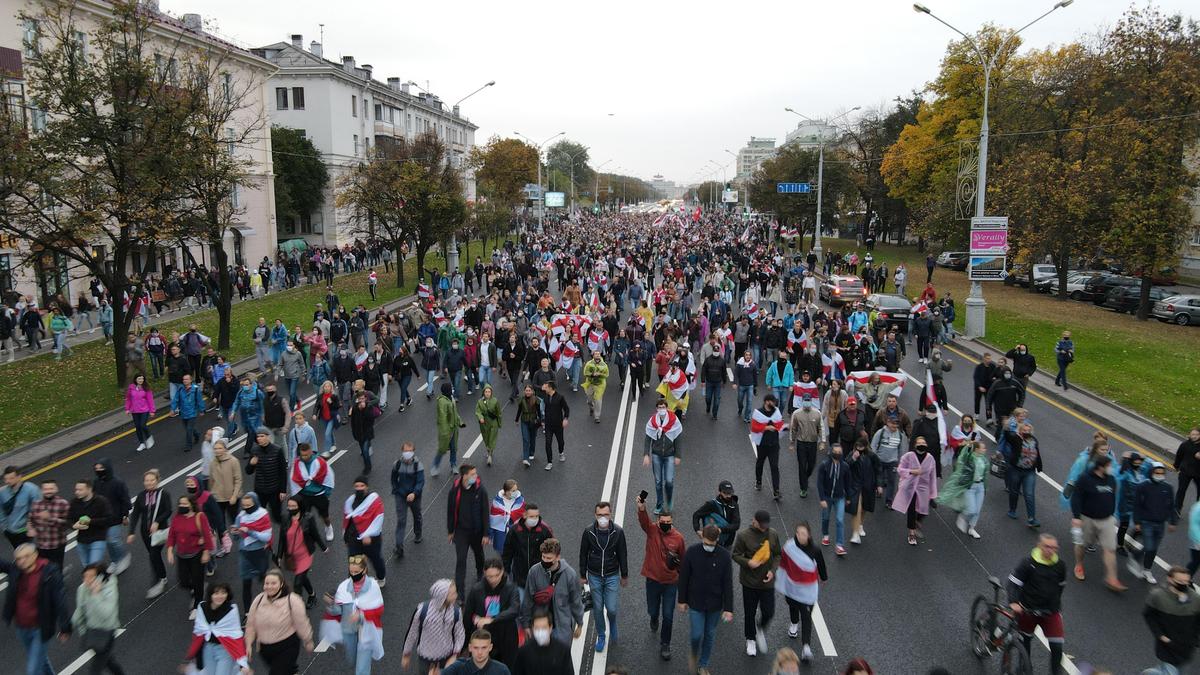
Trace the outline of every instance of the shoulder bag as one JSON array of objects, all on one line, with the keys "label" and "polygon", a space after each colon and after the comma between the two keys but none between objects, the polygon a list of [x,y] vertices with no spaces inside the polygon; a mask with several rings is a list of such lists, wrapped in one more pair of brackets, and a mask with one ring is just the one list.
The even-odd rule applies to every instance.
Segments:
[{"label": "shoulder bag", "polygon": [[[166,528],[160,527],[157,531],[149,533],[149,540],[151,547],[164,546],[168,538],[170,529],[168,524]],[[157,523],[157,514],[162,501],[163,493],[160,488],[156,497],[153,513],[149,516],[151,523]],[[146,528],[149,529],[149,524]]]}]

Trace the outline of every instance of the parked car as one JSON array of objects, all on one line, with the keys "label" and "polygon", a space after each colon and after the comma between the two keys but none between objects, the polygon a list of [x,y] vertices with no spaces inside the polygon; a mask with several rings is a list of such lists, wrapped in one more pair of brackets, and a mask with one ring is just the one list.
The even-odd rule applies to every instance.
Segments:
[{"label": "parked car", "polygon": [[880,318],[886,321],[889,329],[894,329],[901,333],[906,333],[912,305],[910,301],[903,296],[891,294],[871,294],[865,299],[864,303],[868,311],[877,311]]},{"label": "parked car", "polygon": [[[1076,271],[1068,274],[1067,281],[1067,295],[1073,300],[1082,300],[1086,283],[1098,275],[1092,271]],[[1041,282],[1037,285],[1038,290],[1056,296],[1058,295],[1060,286],[1058,277],[1057,276],[1047,281]]]},{"label": "parked car", "polygon": [[1110,274],[1103,274],[1086,282],[1083,294],[1085,299],[1090,299],[1095,305],[1102,305],[1105,301],[1109,292],[1115,287],[1124,287],[1139,286],[1141,282],[1139,278]]},{"label": "parked car", "polygon": [[[1028,288],[1030,284],[1029,265],[1021,264],[1017,264],[1012,267],[1004,278],[1003,282],[1007,285],[1014,285]],[[1051,264],[1032,264],[1033,276],[1033,283],[1036,284],[1041,281],[1049,280],[1057,275],[1057,269],[1055,265]]]},{"label": "parked car", "polygon": [[965,270],[969,261],[969,254],[966,252],[942,252],[936,260],[936,265],[955,270]]},{"label": "parked car", "polygon": [[[1136,313],[1140,304],[1140,286],[1118,286],[1111,289],[1106,296],[1102,306],[1114,310],[1119,313]],[[1152,308],[1155,302],[1171,296],[1170,292],[1160,287],[1151,287],[1149,299]]]},{"label": "parked car", "polygon": [[833,275],[827,278],[818,289],[818,296],[831,305],[837,305],[862,300],[865,296],[865,291],[862,280],[858,277]]},{"label": "parked car", "polygon": [[1170,321],[1178,325],[1200,324],[1200,295],[1174,295],[1155,302],[1151,310],[1151,315],[1164,321]]}]

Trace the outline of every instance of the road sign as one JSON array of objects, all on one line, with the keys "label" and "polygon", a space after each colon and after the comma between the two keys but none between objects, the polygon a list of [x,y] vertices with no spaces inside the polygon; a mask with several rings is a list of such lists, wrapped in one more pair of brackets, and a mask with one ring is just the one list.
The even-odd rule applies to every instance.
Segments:
[{"label": "road sign", "polygon": [[808,183],[777,183],[777,193],[784,194],[806,194],[812,192],[812,186]]},{"label": "road sign", "polygon": [[722,203],[736,203],[739,201],[738,192],[737,190],[724,190],[722,194]]},{"label": "road sign", "polygon": [[983,230],[1008,229],[1009,219],[1007,216],[993,216],[991,217],[975,217],[971,218],[971,226],[972,230]]},{"label": "road sign", "polygon": [[1008,234],[1007,229],[973,229],[970,234],[970,255],[1005,255],[1008,250],[1007,238]]},{"label": "road sign", "polygon": [[1004,279],[1006,267],[1006,255],[982,255],[978,256],[972,254],[969,259],[969,281],[999,281]]}]

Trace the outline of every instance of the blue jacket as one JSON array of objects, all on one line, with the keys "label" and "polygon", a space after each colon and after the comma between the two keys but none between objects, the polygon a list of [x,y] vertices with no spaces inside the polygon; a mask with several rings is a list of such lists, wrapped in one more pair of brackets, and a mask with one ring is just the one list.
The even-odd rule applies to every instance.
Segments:
[{"label": "blue jacket", "polygon": [[36,484],[24,480],[15,492],[6,485],[0,489],[0,529],[14,534],[25,532],[31,505],[35,501],[41,499],[41,492]]},{"label": "blue jacket", "polygon": [[1177,522],[1178,516],[1174,506],[1174,489],[1166,480],[1160,481],[1149,480],[1136,487],[1133,514],[1134,522],[1162,523],[1167,522],[1173,525]]},{"label": "blue jacket", "polygon": [[1190,509],[1188,519],[1188,535],[1191,547],[1196,548],[1200,548],[1200,501],[1196,501]]},{"label": "blue jacket", "polygon": [[399,500],[406,499],[409,494],[415,494],[419,497],[423,492],[425,484],[425,474],[423,465],[419,458],[414,458],[412,465],[406,465],[402,460],[398,460],[394,463],[391,474],[392,493]]},{"label": "blue jacket", "polygon": [[1117,517],[1123,521],[1133,515],[1136,489],[1148,479],[1144,472],[1137,472],[1129,470],[1122,470],[1118,476],[1117,507]]},{"label": "blue jacket", "polygon": [[286,328],[282,326],[273,327],[270,338],[273,347],[284,348],[289,337],[289,334]]},{"label": "blue jacket", "polygon": [[778,366],[781,361],[777,361],[766,366],[766,386],[770,388],[782,388],[786,387],[790,388],[794,382],[794,375],[792,366],[790,361],[782,361],[785,365],[782,376],[780,376]]},{"label": "blue jacket", "polygon": [[[242,415],[249,420],[261,420],[265,394],[258,388],[257,384],[251,384],[249,390],[239,388],[230,413]],[[257,426],[257,422],[253,426]]]},{"label": "blue jacket", "polygon": [[182,386],[178,388],[171,402],[171,409],[185,419],[191,419],[197,417],[204,409],[204,403],[203,394],[200,386],[192,383],[190,391],[185,387]]}]

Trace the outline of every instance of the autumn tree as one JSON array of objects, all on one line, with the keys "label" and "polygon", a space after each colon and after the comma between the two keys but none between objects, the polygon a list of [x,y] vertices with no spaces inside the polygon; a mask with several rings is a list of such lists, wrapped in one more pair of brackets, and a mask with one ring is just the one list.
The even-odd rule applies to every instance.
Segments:
[{"label": "autumn tree", "polygon": [[558,187],[567,186],[563,191],[570,194],[572,185],[578,186],[592,184],[594,177],[594,173],[588,166],[589,156],[588,149],[580,143],[567,139],[563,139],[546,148],[546,164],[549,175],[556,172],[562,178],[554,184]]},{"label": "autumn tree", "polygon": [[474,171],[479,194],[489,201],[496,202],[513,209],[521,205],[524,199],[524,185],[536,182],[538,162],[538,151],[532,146],[518,139],[494,137],[485,145],[473,148],[467,163]]},{"label": "autumn tree", "polygon": [[[803,148],[796,142],[781,147],[774,156],[763,162],[750,181],[750,200],[758,211],[772,213],[781,224],[798,226],[802,234],[811,230],[815,234],[818,177],[819,171],[819,149]],[[849,155],[842,149],[843,143],[839,138],[825,147],[825,161],[821,194],[823,224],[832,222],[851,191]],[[809,194],[781,194],[777,192],[777,184],[782,182],[807,182],[813,187]]]},{"label": "autumn tree", "polygon": [[[178,240],[183,216],[191,210],[183,187],[192,122],[188,96],[181,88],[176,56],[178,44],[167,43],[155,27],[157,17],[131,0],[114,0],[110,16],[100,18],[86,35],[76,22],[74,2],[44,0],[35,12],[20,14],[20,19],[38,27],[35,42],[26,45],[25,78],[30,96],[28,109],[6,108],[0,145],[7,152],[0,173],[4,203],[0,216],[0,230],[29,243],[26,258],[35,265],[42,255],[60,255],[98,279],[112,296],[115,370],[117,385],[125,385],[125,349],[132,318],[122,300],[137,295],[159,244]],[[141,269],[131,269],[136,255],[141,255]]]}]

